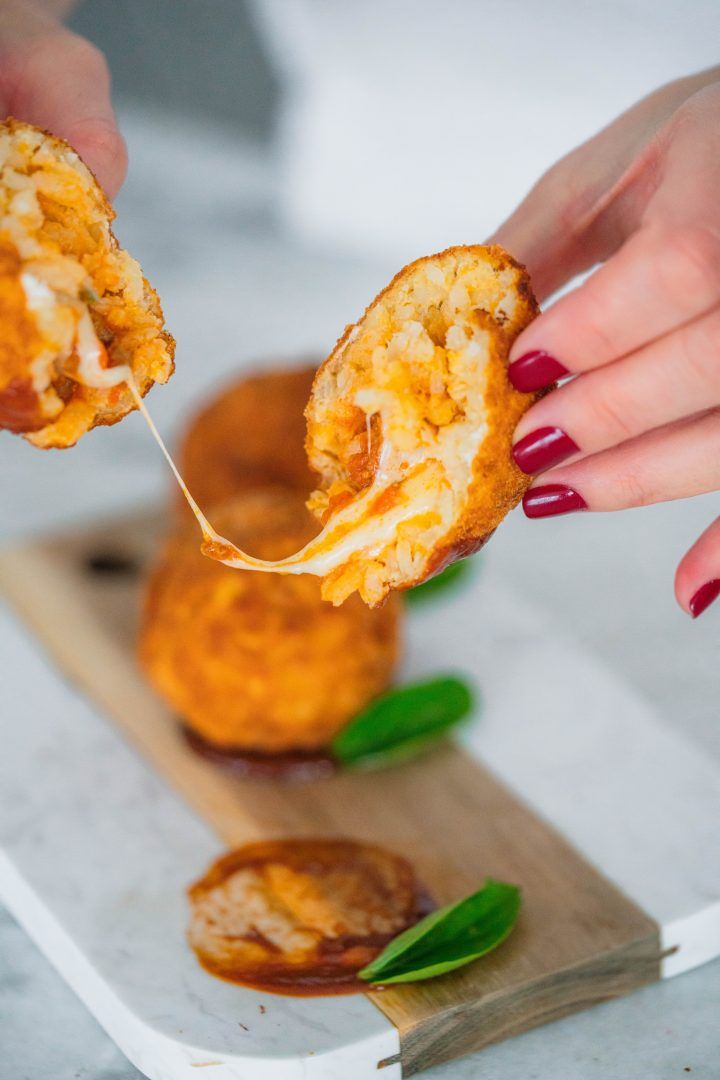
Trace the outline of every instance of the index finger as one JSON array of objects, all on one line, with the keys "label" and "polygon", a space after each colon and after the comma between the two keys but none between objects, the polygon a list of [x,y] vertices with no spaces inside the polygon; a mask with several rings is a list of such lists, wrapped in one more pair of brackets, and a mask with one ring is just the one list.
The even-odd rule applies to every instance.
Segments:
[{"label": "index finger", "polygon": [[710,310],[720,302],[720,236],[699,226],[679,227],[646,226],[631,237],[622,248],[575,290],[562,297],[534,321],[516,340],[510,352],[509,378],[516,388],[526,392],[542,388],[563,373],[578,373],[594,369],[619,358]]}]

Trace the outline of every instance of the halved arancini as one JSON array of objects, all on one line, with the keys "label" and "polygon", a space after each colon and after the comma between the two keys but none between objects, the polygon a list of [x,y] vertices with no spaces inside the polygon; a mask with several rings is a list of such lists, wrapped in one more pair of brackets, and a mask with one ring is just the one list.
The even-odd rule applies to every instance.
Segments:
[{"label": "halved arancini", "polygon": [[513,462],[511,451],[513,429],[536,397],[515,391],[507,377],[507,359],[512,342],[539,311],[525,269],[498,246],[455,247],[408,265],[373,302],[358,323],[348,328],[316,376],[307,410],[309,462],[323,478],[309,505],[325,525],[323,537],[313,545],[314,565],[324,576],[323,595],[337,604],[356,589],[369,604],[377,604],[390,590],[405,589],[440,571],[445,565],[478,549],[520,499],[530,480]]},{"label": "halved arancini", "polygon": [[137,406],[128,379],[130,375],[141,396],[156,382],[165,383],[173,371],[174,340],[163,328],[163,315],[157,295],[144,278],[137,262],[117,244],[111,228],[115,214],[99,184],[76,152],[62,139],[10,118],[0,125],[0,428],[19,433],[40,448],[68,448],[94,426],[114,424]]}]

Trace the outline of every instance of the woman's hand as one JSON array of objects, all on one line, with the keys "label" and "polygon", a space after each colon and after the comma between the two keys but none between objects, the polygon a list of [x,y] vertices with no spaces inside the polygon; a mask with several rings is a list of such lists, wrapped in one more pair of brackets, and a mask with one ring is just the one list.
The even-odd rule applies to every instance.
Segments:
[{"label": "woman's hand", "polygon": [[[561,298],[522,333],[511,351],[509,377],[518,390],[535,390],[570,375],[574,376],[527,412],[516,430],[514,456],[524,472],[542,475],[525,494],[524,509],[529,518],[580,510],[616,510],[720,490],[720,68],[671,84],[653,94],[549,170],[494,238],[527,264],[541,299],[577,273],[603,262],[578,288]],[[679,564],[675,585],[677,600],[693,616],[699,615],[720,593],[720,518],[707,529]]]},{"label": "woman's hand", "polygon": [[5,0],[0,11],[0,105],[1,119],[11,115],[49,131],[63,138],[73,146],[94,173],[111,199],[117,194],[127,172],[127,153],[124,141],[118,130],[110,97],[110,79],[107,64],[102,53],[88,41],[64,28],[55,18],[56,11],[71,5],[53,0]]}]

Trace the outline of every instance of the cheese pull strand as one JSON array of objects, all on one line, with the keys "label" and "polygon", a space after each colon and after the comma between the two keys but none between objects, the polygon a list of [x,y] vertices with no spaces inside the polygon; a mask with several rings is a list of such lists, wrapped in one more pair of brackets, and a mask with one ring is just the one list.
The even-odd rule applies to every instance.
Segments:
[{"label": "cheese pull strand", "polygon": [[223,541],[215,532],[189,491],[180,474],[146,406],[131,372],[129,372],[127,379],[128,386],[139,410],[166,460],[181,490],[200,526],[205,541]]},{"label": "cheese pull strand", "polygon": [[[411,512],[416,513],[418,509],[400,505],[393,511],[364,521],[356,528],[352,528],[351,516],[340,511],[333,522],[296,554],[280,560],[268,561],[252,557],[216,532],[190,493],[152,419],[130,371],[128,371],[127,382],[138,408],[165,458],[202,531],[203,540],[201,550],[203,554],[231,568],[271,573],[298,574],[307,573],[322,577],[346,561],[351,554],[359,549],[380,549],[387,539],[387,534]],[[376,482],[359,501],[365,506],[377,495],[380,485]],[[355,502],[353,517],[360,507]],[[381,520],[385,527],[377,529]]]},{"label": "cheese pull strand", "polygon": [[432,508],[431,492],[426,493],[428,504],[419,506],[417,498],[399,497],[395,503],[383,512],[372,508],[379,494],[387,489],[391,482],[382,451],[375,479],[364,493],[339,510],[321,532],[295,554],[276,561],[262,560],[247,554],[215,530],[191,495],[151,417],[130,371],[127,382],[138,408],[165,458],[202,531],[201,551],[206,556],[231,568],[261,572],[299,575],[305,573],[323,577],[345,564],[352,555],[360,551],[369,559],[380,552],[404,521],[420,513],[430,512]]},{"label": "cheese pull strand", "polygon": [[107,355],[96,334],[87,308],[83,308],[78,317],[75,344],[79,364],[72,377],[81,384],[97,389],[108,389],[125,381],[138,408],[169,466],[202,531],[201,551],[204,555],[231,568],[271,573],[298,574],[307,573],[322,577],[346,563],[351,556],[359,551],[370,558],[379,553],[404,519],[418,512],[418,507],[401,498],[385,511],[372,510],[378,495],[392,484],[393,453],[390,444],[383,447],[373,483],[364,492],[338,511],[318,535],[294,555],[275,561],[266,561],[252,557],[216,532],[189,491],[149,412],[137,385],[131,368],[127,365],[106,366]]}]

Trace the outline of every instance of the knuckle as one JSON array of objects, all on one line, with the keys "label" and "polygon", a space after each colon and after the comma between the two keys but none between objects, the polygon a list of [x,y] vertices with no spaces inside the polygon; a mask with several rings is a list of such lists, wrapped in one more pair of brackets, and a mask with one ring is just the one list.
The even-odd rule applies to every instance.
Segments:
[{"label": "knuckle", "polygon": [[635,468],[628,466],[616,474],[613,481],[619,495],[622,508],[641,507],[649,505],[656,501],[653,491],[644,476]]},{"label": "knuckle", "polygon": [[586,353],[599,359],[608,360],[616,358],[618,354],[617,330],[613,319],[609,319],[607,300],[603,289],[599,285],[598,281],[591,278],[586,287],[580,289],[578,295],[581,305],[578,309],[578,317],[581,321]]},{"label": "knuckle", "polygon": [[683,313],[693,314],[714,304],[720,299],[720,235],[702,226],[690,226],[685,228],[674,227],[665,229],[659,238],[661,255],[656,264],[662,279],[663,293],[672,295]]},{"label": "knuckle", "polygon": [[574,150],[553,164],[541,177],[535,186],[534,193],[545,208],[545,212],[552,211],[561,227],[572,230],[576,228],[580,213],[587,201],[587,184],[582,163],[578,158],[579,150]]},{"label": "knuckle", "polygon": [[535,186],[536,191],[540,194],[546,195],[558,195],[563,189],[566,178],[566,170],[563,160],[559,160],[547,169],[538,180]]},{"label": "knuckle", "polygon": [[715,397],[720,393],[720,313],[715,313],[709,317],[690,324],[680,336],[683,371]]},{"label": "knuckle", "polygon": [[581,160],[576,161],[573,155],[569,155],[550,170],[548,174],[548,191],[552,205],[556,206],[556,214],[558,229],[570,241],[577,242],[581,239],[583,231],[583,222],[594,197],[593,186],[589,183]]},{"label": "knuckle", "polygon": [[119,189],[127,173],[128,163],[128,154],[125,140],[113,123],[108,120],[90,120],[76,122],[69,134],[69,140],[78,150],[105,190],[108,197],[112,199]]},{"label": "knuckle", "polygon": [[590,408],[592,414],[590,422],[599,429],[622,441],[633,437],[636,433],[632,420],[622,400],[608,392],[596,393],[593,398]]}]

